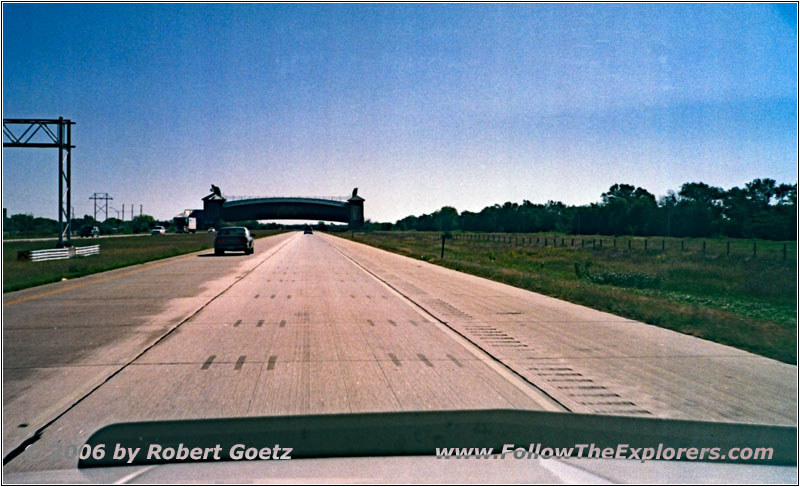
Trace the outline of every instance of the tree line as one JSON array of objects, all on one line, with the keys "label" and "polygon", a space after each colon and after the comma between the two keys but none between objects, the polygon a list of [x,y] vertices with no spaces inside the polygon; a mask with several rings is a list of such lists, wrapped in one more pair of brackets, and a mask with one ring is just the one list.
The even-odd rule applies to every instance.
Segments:
[{"label": "tree line", "polygon": [[658,199],[646,189],[627,184],[615,184],[601,195],[601,201],[584,206],[568,206],[561,202],[549,201],[545,204],[535,204],[525,199],[521,204],[509,202],[488,206],[479,212],[464,211],[460,213],[453,207],[446,206],[430,214],[406,217],[393,224],[367,222],[368,230],[470,231],[519,233],[552,232],[579,234],[691,237],[711,237],[718,236],[780,240],[796,240],[797,220],[797,184],[778,184],[772,179],[756,179],[741,187],[734,187],[727,190],[700,182],[684,183],[677,193],[671,190],[664,196]]},{"label": "tree line", "polygon": [[[84,226],[98,227],[101,235],[114,234],[129,234],[148,233],[154,225],[172,223],[167,221],[159,222],[150,215],[140,215],[125,221],[112,217],[102,221],[95,220],[92,216],[86,215],[81,218],[72,218],[71,227],[73,234],[77,235]],[[58,221],[50,218],[36,217],[30,214],[14,214],[4,220],[4,234],[15,237],[48,237],[58,235],[59,231]]]}]

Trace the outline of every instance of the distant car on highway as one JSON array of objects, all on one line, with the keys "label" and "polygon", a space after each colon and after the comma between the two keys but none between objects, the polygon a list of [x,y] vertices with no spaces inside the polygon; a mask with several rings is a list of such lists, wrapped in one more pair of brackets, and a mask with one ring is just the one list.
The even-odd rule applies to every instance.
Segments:
[{"label": "distant car on highway", "polygon": [[165,227],[161,226],[156,226],[151,230],[151,235],[163,235],[167,232],[166,231]]},{"label": "distant car on highway", "polygon": [[245,254],[252,254],[254,251],[254,240],[247,227],[223,227],[218,231],[214,241],[214,251],[215,255],[222,255],[226,251],[244,251]]},{"label": "distant car on highway", "polygon": [[100,232],[98,227],[88,225],[83,227],[82,228],[80,232],[80,237],[99,237]]},{"label": "distant car on highway", "polygon": [[304,234],[313,234],[312,228],[308,227],[304,229]]}]

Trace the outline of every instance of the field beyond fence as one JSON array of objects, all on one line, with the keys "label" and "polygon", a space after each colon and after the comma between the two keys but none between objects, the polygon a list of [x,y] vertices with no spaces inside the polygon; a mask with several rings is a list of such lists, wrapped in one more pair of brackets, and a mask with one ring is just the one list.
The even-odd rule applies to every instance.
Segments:
[{"label": "field beyond fence", "polygon": [[[796,262],[796,242],[780,242],[765,240],[734,239],[684,238],[654,237],[633,237],[581,236],[546,234],[459,233],[449,234],[451,240],[470,242],[489,242],[520,246],[552,247],[590,250],[595,251],[606,250],[660,252],[680,252],[690,254],[700,254],[712,256],[729,256],[745,258],[762,258]],[[441,237],[442,233],[432,233],[431,238],[438,241]]]},{"label": "field beyond fence", "polygon": [[797,253],[796,242],[735,239],[689,239],[650,237],[579,236],[558,234],[488,234],[456,232],[444,240],[444,259],[442,255],[442,232],[379,232],[347,234],[347,238],[405,255],[619,315],[736,347],[789,363],[796,363],[797,297],[796,273]]}]

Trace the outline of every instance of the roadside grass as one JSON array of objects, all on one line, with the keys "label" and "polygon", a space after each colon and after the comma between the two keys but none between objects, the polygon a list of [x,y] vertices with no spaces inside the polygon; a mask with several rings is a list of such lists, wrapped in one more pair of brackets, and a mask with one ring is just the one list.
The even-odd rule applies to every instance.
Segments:
[{"label": "roadside grass", "polygon": [[[75,278],[109,270],[212,248],[215,234],[202,232],[194,234],[172,234],[157,236],[113,237],[98,239],[74,239],[72,244],[78,247],[100,244],[101,253],[98,255],[42,262],[17,261],[17,251],[48,249],[53,249],[56,241],[16,242],[3,241],[3,293],[9,292],[58,281]],[[252,232],[255,239],[277,234],[282,231],[272,231],[261,230]]]},{"label": "roadside grass", "polygon": [[[438,232],[375,232],[342,236],[383,249],[615,314],[739,348],[792,364],[797,364],[797,299],[796,242],[787,242],[787,259],[783,260],[783,242],[757,241],[758,257],[752,258],[753,240],[706,239],[706,250],[702,251],[702,239],[684,239],[684,250],[680,251],[680,239],[665,239],[663,252],[661,238],[651,238],[645,252],[642,238],[632,238],[632,250],[628,250],[628,237],[617,238],[616,250],[610,237],[603,237],[602,250],[596,240],[594,250],[589,241],[602,238],[547,234],[550,244],[544,248],[544,235],[523,235],[527,239],[523,245],[519,234],[514,245],[514,236],[504,235],[505,243],[479,240],[457,233],[454,239],[446,241],[445,258],[440,259],[441,243]],[[727,254],[727,241],[731,241],[731,254]]]}]

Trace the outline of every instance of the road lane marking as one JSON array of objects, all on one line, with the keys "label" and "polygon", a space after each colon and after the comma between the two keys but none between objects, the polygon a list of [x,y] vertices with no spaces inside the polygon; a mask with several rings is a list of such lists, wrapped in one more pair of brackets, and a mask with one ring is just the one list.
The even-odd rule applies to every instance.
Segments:
[{"label": "road lane marking", "polygon": [[234,370],[241,370],[245,362],[246,355],[240,355],[235,365]]},{"label": "road lane marking", "polygon": [[403,293],[363,265],[333,243],[327,242],[338,253],[351,262],[365,274],[376,280],[386,287],[392,293],[411,307],[423,318],[424,322],[432,324],[452,339],[461,345],[468,351],[497,373],[515,386],[533,400],[546,411],[571,411],[568,407],[564,405],[548,393],[540,388],[529,379],[493,355],[486,349],[459,331],[449,326],[424,306]]},{"label": "road lane marking", "polygon": [[388,320],[388,324],[389,323],[394,326],[397,326],[397,323],[396,322],[392,320]]},{"label": "road lane marking", "polygon": [[259,320],[256,326],[258,327],[262,327],[263,323],[264,325],[264,320],[262,319],[263,320]]},{"label": "road lane marking", "polygon": [[242,322],[242,320],[240,319],[236,321],[233,326],[236,327],[238,327]]},{"label": "road lane marking", "polygon": [[401,363],[395,354],[391,353],[388,353],[388,355],[394,364],[398,366],[401,366]]},{"label": "road lane marking", "polygon": [[273,355],[269,357],[267,366],[267,370],[273,370],[277,359],[277,355]]},{"label": "road lane marking", "polygon": [[420,360],[426,365],[430,367],[433,367],[433,365],[426,357],[426,356],[420,353],[417,354],[417,355]]},{"label": "road lane marking", "polygon": [[367,321],[370,326],[375,326],[375,324],[372,320],[368,319]]},{"label": "road lane marking", "polygon": [[[143,264],[145,267],[117,274],[96,279],[86,282],[82,282],[62,288],[44,292],[11,300],[3,303],[3,306],[14,304],[42,297],[60,293],[93,284],[103,282],[125,276],[175,263],[190,259],[196,257],[194,254],[189,256],[166,262],[149,265]],[[111,272],[112,270],[103,272]]]},{"label": "road lane marking", "polygon": [[[43,432],[99,389],[104,386],[164,340],[184,324],[191,321],[194,317],[200,314],[205,308],[235,285],[242,279],[237,279],[180,322],[171,328],[127,362],[96,385],[41,426],[30,436],[19,444],[8,451],[3,458],[3,465],[6,465],[24,452],[26,448],[41,439]],[[296,235],[272,247],[266,251],[265,257],[245,273],[244,277],[271,258],[297,238]],[[174,263],[178,260],[187,260],[197,256],[190,255],[183,258],[154,265],[150,265],[145,268],[101,279],[97,279],[80,285],[81,286],[103,281],[157,267]],[[65,291],[66,289],[45,293],[52,294]],[[30,296],[25,299],[31,299],[36,296]]]},{"label": "road lane marking", "polygon": [[456,358],[449,354],[445,355],[459,367],[463,367],[459,360],[456,359]]},{"label": "road lane marking", "polygon": [[[4,302],[3,306],[14,304],[50,295],[57,294],[89,285],[131,275],[140,272],[196,258],[199,253],[209,249],[205,249],[179,258],[170,258],[164,262],[158,262],[158,260],[148,262],[136,265],[143,267],[105,277],[90,280],[90,281],[78,283],[61,288],[19,298]],[[289,238],[284,241],[283,245],[278,244],[278,249],[293,239]],[[112,269],[102,272],[113,272],[122,268]],[[274,249],[276,247],[272,247],[267,251]]]},{"label": "road lane marking", "polygon": [[210,355],[208,358],[201,367],[201,370],[206,370],[211,366],[213,362],[216,357],[216,355]]}]

